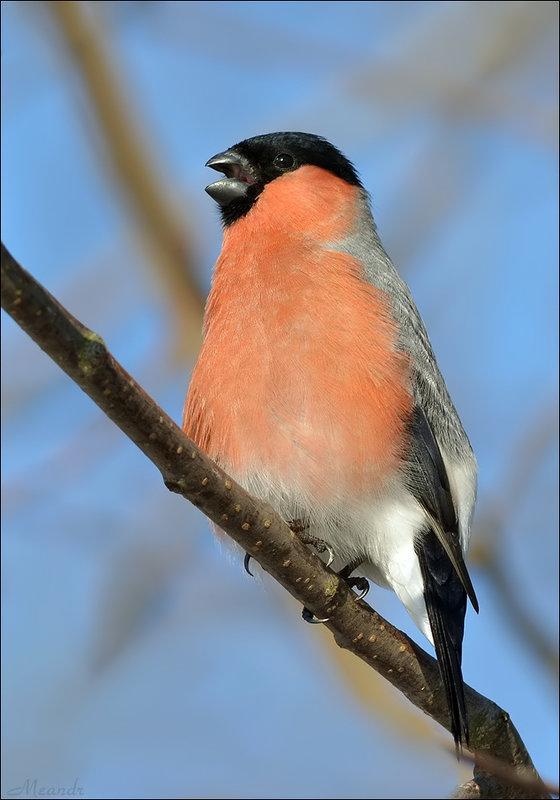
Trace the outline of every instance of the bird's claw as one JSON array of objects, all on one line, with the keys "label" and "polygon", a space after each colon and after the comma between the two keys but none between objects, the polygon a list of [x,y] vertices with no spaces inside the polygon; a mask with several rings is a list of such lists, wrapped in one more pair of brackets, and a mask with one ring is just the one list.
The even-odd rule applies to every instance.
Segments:
[{"label": "bird's claw", "polygon": [[317,548],[316,544],[314,546],[318,551],[320,553],[327,551],[328,553],[328,558],[326,562],[326,567],[330,567],[334,560],[334,552],[332,548],[325,542],[321,542],[322,548]]},{"label": "bird's claw", "polygon": [[356,600],[362,600],[366,596],[369,591],[370,586],[369,582],[366,578],[362,577],[353,577],[349,578],[345,578],[350,588],[357,588],[361,592],[357,595]]},{"label": "bird's claw", "polygon": [[252,577],[254,577],[254,576],[249,567],[250,562],[252,557],[251,556],[248,552],[245,553],[244,562],[244,568],[247,573]]},{"label": "bird's claw", "polygon": [[328,622],[329,618],[322,619],[315,617],[313,613],[308,609],[305,606],[302,611],[302,617],[307,623],[314,624],[320,624]]},{"label": "bird's claw", "polygon": [[[369,581],[363,577],[349,577],[342,576],[350,588],[355,588],[359,590],[359,594],[356,596],[356,600],[362,600],[367,594],[370,588]],[[317,624],[328,622],[330,618],[326,618],[322,619],[315,617],[313,613],[308,609],[304,607],[302,614],[303,619],[308,623]]]},{"label": "bird's claw", "polygon": [[[308,526],[304,524],[301,520],[295,520],[289,523],[291,530],[298,535],[303,544],[312,546],[319,554],[327,552],[328,556],[326,566],[330,566],[334,560],[334,552],[330,545],[323,540],[309,534],[304,533]],[[355,599],[360,600],[366,596],[369,590],[369,582],[364,577],[348,577],[348,573],[353,567],[353,565],[349,565],[338,573],[348,584],[352,588],[356,588],[360,591]],[[304,607],[302,611],[302,617],[307,623],[314,624],[322,624],[328,622],[330,618],[317,618],[308,608]],[[252,556],[246,551],[244,558],[244,569],[252,578],[254,576],[250,569],[250,564]]]}]

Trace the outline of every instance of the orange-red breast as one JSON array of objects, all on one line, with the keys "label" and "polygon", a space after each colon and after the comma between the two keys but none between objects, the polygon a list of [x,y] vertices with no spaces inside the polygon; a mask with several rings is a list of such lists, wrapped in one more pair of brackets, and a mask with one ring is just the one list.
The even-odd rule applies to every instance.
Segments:
[{"label": "orange-red breast", "polygon": [[306,133],[276,133],[247,139],[206,162],[227,177],[206,188],[220,206],[224,225],[223,242],[206,308],[203,343],[187,396],[183,423],[186,433],[249,492],[268,501],[284,519],[305,525],[308,534],[327,542],[335,553],[337,567],[350,567],[395,591],[422,632],[434,644],[448,701],[455,743],[469,742],[461,666],[461,654],[467,594],[477,611],[477,600],[464,563],[476,493],[476,460],[441,375],[424,326],[409,291],[381,245],[366,194],[352,164],[324,138]]}]

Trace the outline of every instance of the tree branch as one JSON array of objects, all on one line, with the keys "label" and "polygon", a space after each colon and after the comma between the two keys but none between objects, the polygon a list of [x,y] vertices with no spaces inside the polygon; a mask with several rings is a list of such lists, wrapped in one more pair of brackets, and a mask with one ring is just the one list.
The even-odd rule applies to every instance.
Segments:
[{"label": "tree branch", "polygon": [[[320,618],[329,617],[326,625],[341,648],[346,648],[383,675],[414,704],[449,731],[449,717],[436,661],[357,597],[344,582],[305,547],[269,505],[250,496],[200,450],[112,357],[101,338],[69,314],[37,281],[18,264],[2,244],[2,306],[27,333],[102,409],[159,469],[167,487],[192,502],[227,533],[298,600]],[[475,754],[475,781],[481,798],[546,798],[550,796],[536,771],[520,737],[506,712],[470,687],[465,687],[471,731],[471,746]],[[500,764],[500,770],[488,768],[487,755]]]},{"label": "tree branch", "polygon": [[135,119],[131,107],[131,90],[124,83],[122,69],[117,69],[107,33],[99,24],[97,6],[74,0],[47,2],[49,9],[83,82],[115,175],[139,223],[139,228],[150,251],[152,264],[157,267],[157,277],[165,282],[169,301],[179,335],[175,338],[183,352],[186,344],[188,354],[196,353],[200,347],[204,300],[194,275],[191,239],[188,234],[185,219],[179,216],[160,179],[153,152],[140,134],[142,127]]}]

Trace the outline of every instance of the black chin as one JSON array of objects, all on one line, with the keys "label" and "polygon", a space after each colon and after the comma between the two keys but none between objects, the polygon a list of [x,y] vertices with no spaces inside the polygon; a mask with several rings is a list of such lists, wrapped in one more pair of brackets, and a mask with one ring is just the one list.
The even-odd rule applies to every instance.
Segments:
[{"label": "black chin", "polygon": [[220,209],[223,225],[227,227],[246,215],[253,208],[259,192],[254,186],[248,187],[246,195],[232,200],[226,205],[221,205]]}]

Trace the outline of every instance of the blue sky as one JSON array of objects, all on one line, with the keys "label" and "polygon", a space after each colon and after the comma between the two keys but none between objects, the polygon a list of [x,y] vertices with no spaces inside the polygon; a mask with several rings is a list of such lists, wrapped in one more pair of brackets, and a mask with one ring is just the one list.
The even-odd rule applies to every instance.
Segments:
[{"label": "blue sky", "polygon": [[[555,779],[558,753],[556,681],[511,616],[484,560],[491,549],[533,626],[557,650],[557,229],[558,207],[556,3],[344,2],[92,3],[90,12],[102,25],[129,106],[161,181],[193,243],[193,269],[205,294],[221,237],[218,213],[203,188],[213,178],[203,166],[208,157],[247,136],[274,130],[307,130],[327,136],[354,161],[368,190],[384,244],[412,288],[448,385],[477,455],[481,475],[471,569],[482,611],[467,617],[464,660],[465,680],[509,711],[543,777]],[[156,470],[4,313],[2,317],[3,451],[3,794],[35,779],[45,787],[81,785],[86,797],[444,797],[465,774],[441,744],[446,736],[374,678],[357,678],[331,649],[323,633],[300,623],[298,608],[267,578],[250,581],[237,561],[213,539],[200,513],[164,488]],[[43,5],[2,3],[2,238],[9,249],[71,312],[103,337],[118,360],[178,422],[194,355],[177,364],[169,297],[141,237],[141,227],[112,170],[104,137],[71,59]],[[369,600],[382,614],[426,645],[392,595],[374,587]]]}]

